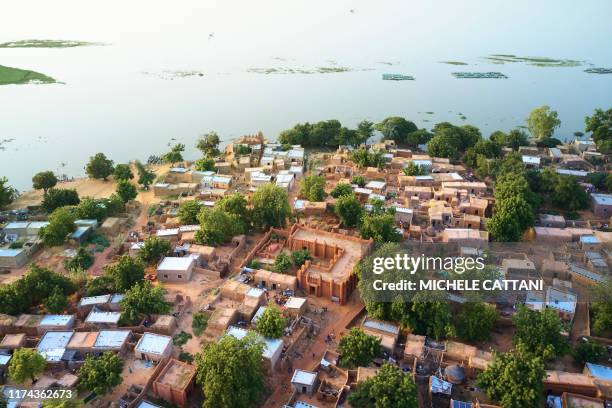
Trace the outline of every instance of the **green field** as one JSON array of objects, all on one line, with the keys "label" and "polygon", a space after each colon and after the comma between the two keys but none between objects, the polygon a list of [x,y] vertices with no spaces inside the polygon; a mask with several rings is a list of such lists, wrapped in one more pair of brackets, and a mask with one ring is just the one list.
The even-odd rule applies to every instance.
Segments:
[{"label": "green field", "polygon": [[19,84],[29,84],[31,83],[42,84],[57,83],[55,79],[43,74],[33,71],[4,66],[0,65],[0,85]]},{"label": "green field", "polygon": [[101,45],[103,44],[97,43],[80,41],[58,40],[41,40],[31,39],[29,40],[23,40],[1,43],[0,44],[0,48],[67,48],[83,46]]}]

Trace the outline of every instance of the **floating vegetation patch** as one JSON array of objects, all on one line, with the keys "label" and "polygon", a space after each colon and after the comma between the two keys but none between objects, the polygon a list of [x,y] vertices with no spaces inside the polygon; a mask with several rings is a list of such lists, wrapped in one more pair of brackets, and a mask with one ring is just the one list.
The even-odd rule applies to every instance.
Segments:
[{"label": "floating vegetation patch", "polygon": [[6,149],[5,145],[15,140],[16,139],[10,138],[6,138],[1,140],[0,141],[0,151],[4,150]]},{"label": "floating vegetation patch", "polygon": [[378,64],[386,65],[388,66],[399,65],[399,62],[380,61],[376,62]]},{"label": "floating vegetation patch", "polygon": [[265,75],[274,74],[322,74],[339,73],[357,71],[366,71],[372,69],[364,68],[353,68],[341,66],[322,66],[324,67],[306,68],[273,67],[269,68],[251,68],[247,69],[247,72],[259,74],[267,74]]},{"label": "floating vegetation patch", "polygon": [[432,111],[428,111],[424,113],[430,115],[432,115],[436,113]]},{"label": "floating vegetation patch", "polygon": [[594,74],[612,74],[612,68],[587,68],[589,69],[585,69],[584,72]]},{"label": "floating vegetation patch", "polygon": [[85,46],[100,46],[106,44],[100,43],[80,41],[60,40],[43,40],[31,39],[29,40],[23,40],[1,43],[0,44],[0,48],[67,48]]},{"label": "floating vegetation patch", "polygon": [[416,79],[412,76],[405,75],[401,74],[383,74],[382,77],[383,80],[401,81],[406,80],[413,80]]},{"label": "floating vegetation patch", "polygon": [[0,85],[21,84],[45,84],[58,83],[55,79],[46,75],[34,71],[4,66],[0,65]]},{"label": "floating vegetation patch", "polygon": [[584,61],[568,59],[558,59],[543,57],[523,57],[510,54],[492,54],[484,59],[494,64],[517,63],[525,63],[532,66],[543,67],[575,67],[584,65]]},{"label": "floating vegetation patch", "polygon": [[504,74],[500,72],[454,72],[451,74],[457,78],[464,79],[478,79],[482,78],[491,79],[507,79],[508,77]]},{"label": "floating vegetation patch", "polygon": [[204,76],[204,73],[196,70],[165,70],[159,73],[143,71],[142,74],[155,76],[161,79],[168,80],[172,80],[176,78],[184,78],[197,76],[200,77]]},{"label": "floating vegetation patch", "polygon": [[451,65],[462,66],[468,65],[469,64],[461,61],[440,61],[440,63],[445,64]]}]

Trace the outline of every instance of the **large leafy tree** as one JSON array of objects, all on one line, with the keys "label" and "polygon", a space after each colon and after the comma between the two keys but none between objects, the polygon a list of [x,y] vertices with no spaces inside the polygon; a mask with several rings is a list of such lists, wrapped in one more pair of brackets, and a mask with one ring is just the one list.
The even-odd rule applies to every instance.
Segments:
[{"label": "large leafy tree", "polygon": [[112,160],[108,159],[104,153],[98,153],[91,157],[88,163],[85,167],[86,174],[91,178],[96,179],[102,179],[105,181],[113,173],[114,169]]},{"label": "large leafy tree", "polygon": [[490,337],[490,333],[494,326],[497,319],[497,313],[495,308],[483,302],[466,302],[462,307],[457,319],[456,329],[459,337],[468,341],[487,341]]},{"label": "large leafy tree", "polygon": [[362,168],[367,167],[373,167],[382,168],[385,163],[385,159],[382,151],[372,149],[360,148],[353,151],[350,155],[350,159],[360,167]]},{"label": "large leafy tree", "polygon": [[273,339],[281,338],[287,323],[287,319],[283,317],[281,310],[272,304],[270,304],[256,322],[256,330],[262,335],[267,338],[275,338]]},{"label": "large leafy tree", "polygon": [[[449,300],[446,297],[444,293],[426,292],[418,292],[414,296],[410,305],[411,309],[409,313],[404,317],[403,324],[407,324],[416,333],[429,336],[439,340],[454,335],[453,318]],[[395,307],[400,306],[396,303]]]},{"label": "large leafy tree", "polygon": [[363,238],[367,239],[371,238],[378,243],[389,242],[399,242],[401,239],[401,234],[396,229],[394,215],[390,213],[367,213],[362,216],[360,227],[360,233]]},{"label": "large leafy tree", "polygon": [[46,363],[45,358],[34,349],[26,348],[19,348],[14,350],[13,354],[9,363],[8,370],[9,378],[16,383],[21,384],[25,383],[28,380],[35,381],[37,376],[43,373],[45,368]]},{"label": "large leafy tree", "polygon": [[5,177],[0,177],[0,210],[3,210],[7,206],[12,203],[17,196],[17,190],[8,184],[8,179]]},{"label": "large leafy tree", "polygon": [[210,157],[218,155],[219,151],[218,147],[220,143],[220,139],[217,133],[212,131],[200,137],[197,143],[197,148],[206,156]]},{"label": "large leafy tree", "polygon": [[264,392],[265,377],[262,362],[263,343],[251,335],[239,340],[226,334],[217,342],[212,342],[205,345],[201,353],[197,354],[195,360],[197,369],[196,380],[203,388],[204,398],[203,408],[251,408],[256,406]]},{"label": "large leafy tree", "polygon": [[144,315],[149,316],[153,314],[162,314],[170,312],[170,305],[164,300],[165,290],[159,286],[153,286],[149,280],[144,280],[135,285],[125,292],[125,296],[120,302],[123,311],[122,312],[121,318],[128,322],[136,322]]},{"label": "large leafy tree", "polygon": [[416,176],[425,175],[427,174],[427,170],[425,167],[418,165],[411,161],[407,165],[404,169],[402,169],[403,173],[408,176]]},{"label": "large leafy tree", "polygon": [[83,219],[95,219],[99,222],[101,221],[108,215],[107,206],[105,202],[101,200],[97,200],[90,197],[86,197],[81,200],[76,209],[75,213],[78,218]]},{"label": "large leafy tree", "polygon": [[386,118],[381,122],[376,125],[376,129],[382,133],[384,138],[392,140],[399,144],[407,144],[408,140],[409,134],[418,130],[417,126],[412,122],[402,117],[393,116]]},{"label": "large leafy tree", "polygon": [[578,182],[577,178],[572,176],[558,176],[551,195],[553,204],[558,207],[567,210],[572,211],[584,209],[588,207],[590,202],[588,193],[586,191]]},{"label": "large leafy tree", "polygon": [[209,157],[203,157],[195,161],[194,166],[197,171],[214,171],[215,169],[215,161],[213,158]]},{"label": "large leafy tree", "polygon": [[42,204],[46,211],[50,213],[59,207],[79,205],[80,199],[76,190],[74,189],[68,189],[50,188],[44,196]]},{"label": "large leafy tree", "polygon": [[154,173],[149,170],[140,162],[136,160],[135,165],[138,172],[138,182],[143,188],[147,191],[151,183],[152,184],[156,177]]},{"label": "large leafy tree", "polygon": [[351,193],[339,197],[334,204],[334,213],[338,216],[345,227],[353,227],[357,225],[362,217],[363,211],[361,204],[351,190]]},{"label": "large leafy tree", "polygon": [[252,218],[254,226],[261,230],[266,230],[272,227],[284,227],[286,223],[286,219],[290,215],[291,211],[288,201],[288,196],[285,190],[271,183],[267,183],[259,187],[252,196]]},{"label": "large leafy tree", "polygon": [[113,279],[115,290],[122,292],[127,290],[143,280],[144,276],[144,265],[139,259],[133,258],[126,254],[120,257],[118,261],[115,263],[105,267],[105,274]]},{"label": "large leafy tree", "polygon": [[528,136],[523,130],[519,129],[513,129],[507,134],[505,141],[506,146],[516,150],[521,146],[526,146],[528,143]]},{"label": "large leafy tree", "polygon": [[592,137],[598,148],[603,153],[608,153],[612,151],[612,108],[605,111],[601,109],[596,109],[593,114],[594,115],[585,118],[585,130],[588,132],[592,132]]},{"label": "large leafy tree", "polygon": [[32,181],[34,189],[42,189],[46,195],[48,189],[53,187],[57,184],[58,180],[52,171],[45,171],[37,173],[33,176]]},{"label": "large leafy tree", "polygon": [[339,198],[340,196],[353,194],[353,189],[351,185],[347,183],[338,183],[334,189],[330,194],[331,196],[335,198]]},{"label": "large leafy tree", "polygon": [[367,120],[362,120],[364,121],[359,122],[357,128],[358,140],[354,140],[352,145],[357,145],[365,142],[373,135],[374,127],[374,123]]},{"label": "large leafy tree", "polygon": [[495,354],[494,360],[485,371],[477,376],[477,385],[485,390],[487,395],[494,400],[500,403],[502,408],[528,408],[540,406],[543,393],[543,381],[546,375],[542,358],[528,352],[528,347],[519,344],[514,350],[503,354]]},{"label": "large leafy tree", "polygon": [[68,304],[68,300],[66,296],[60,287],[56,286],[48,297],[43,302],[45,307],[49,313],[56,314],[63,312],[67,308]]},{"label": "large leafy tree", "polygon": [[202,207],[201,203],[196,200],[190,200],[182,202],[179,206],[178,213],[178,217],[182,224],[191,225],[196,224],[198,221],[197,217]]},{"label": "large leafy tree", "polygon": [[160,238],[156,236],[150,236],[145,240],[143,245],[138,254],[142,262],[148,265],[152,265],[158,262],[161,257],[170,251],[171,245],[169,241]]},{"label": "large leafy tree", "polygon": [[233,194],[226,196],[220,200],[215,203],[215,207],[220,209],[236,217],[242,224],[244,230],[246,231],[250,228],[251,220],[251,212],[247,205],[247,201],[244,195],[237,193],[233,193]]},{"label": "large leafy tree", "polygon": [[131,183],[127,180],[119,180],[117,184],[116,192],[123,202],[126,203],[136,198],[138,193],[136,187]]},{"label": "large leafy tree", "polygon": [[79,248],[74,256],[65,262],[65,268],[70,271],[75,272],[82,270],[86,270],[93,265],[93,258],[86,248],[80,246]]},{"label": "large leafy tree", "polygon": [[305,177],[301,180],[300,187],[300,196],[310,201],[323,201],[326,194],[324,189],[325,185],[325,178],[322,176],[311,175]]},{"label": "large leafy tree", "polygon": [[170,151],[165,154],[162,156],[162,160],[166,163],[172,164],[183,161],[184,160],[182,154],[185,150],[185,145],[180,143],[171,147]]},{"label": "large leafy tree", "polygon": [[109,351],[102,354],[102,356],[95,358],[91,356],[87,356],[84,363],[80,368],[77,373],[79,380],[79,386],[98,395],[103,395],[108,393],[114,388],[122,382],[122,372],[125,364],[119,355]]},{"label": "large leafy tree", "polygon": [[377,357],[381,354],[382,350],[379,338],[367,334],[362,330],[358,328],[353,328],[350,332],[341,338],[338,345],[338,349],[341,355],[341,362],[345,367],[352,368],[360,366],[367,366]]},{"label": "large leafy tree", "polygon": [[212,208],[203,208],[199,214],[198,219],[200,223],[200,228],[195,235],[196,242],[203,244],[216,246],[230,241],[233,236],[245,233],[243,226],[237,217],[218,208]]},{"label": "large leafy tree", "polygon": [[116,181],[121,180],[131,180],[135,177],[131,169],[129,164],[117,164],[114,169],[113,174],[113,176]]},{"label": "large leafy tree", "polygon": [[599,336],[605,336],[610,337],[612,334],[612,277],[608,276],[603,284],[595,286],[590,289],[591,301],[591,312],[593,321],[592,330]]},{"label": "large leafy tree", "polygon": [[593,363],[597,363],[603,359],[607,354],[606,347],[598,343],[591,341],[581,342],[573,349],[572,354],[576,363],[582,366],[588,362]]},{"label": "large leafy tree", "polygon": [[458,158],[462,143],[462,133],[459,128],[450,125],[450,127],[440,127],[436,129],[433,137],[427,144],[428,153],[433,157],[439,157],[455,159]]},{"label": "large leafy tree", "polygon": [[522,305],[513,317],[513,322],[516,327],[514,338],[514,344],[523,344],[534,354],[541,357],[545,360],[551,358],[563,355],[568,351],[568,345],[567,341],[562,335],[563,326],[559,316],[553,309],[544,309],[541,311],[533,311]]},{"label": "large leafy tree", "polygon": [[376,375],[359,384],[356,390],[350,394],[348,400],[352,407],[357,408],[418,408],[417,395],[417,387],[411,375],[405,373],[398,367],[389,363],[383,363]]},{"label": "large leafy tree", "polygon": [[495,241],[500,242],[516,242],[521,240],[526,229],[533,224],[534,220],[533,211],[530,205],[520,196],[516,196],[496,203],[494,214],[486,224],[487,229]]},{"label": "large leafy tree", "polygon": [[532,136],[537,139],[541,140],[546,139],[552,136],[556,128],[560,126],[561,122],[558,118],[558,115],[556,111],[552,111],[549,106],[545,105],[532,110],[527,119],[527,126]]},{"label": "large leafy tree", "polygon": [[48,246],[55,246],[63,244],[66,240],[69,234],[76,229],[74,214],[66,207],[61,207],[56,209],[55,209],[49,218],[49,224],[40,229],[39,234],[44,244]]}]

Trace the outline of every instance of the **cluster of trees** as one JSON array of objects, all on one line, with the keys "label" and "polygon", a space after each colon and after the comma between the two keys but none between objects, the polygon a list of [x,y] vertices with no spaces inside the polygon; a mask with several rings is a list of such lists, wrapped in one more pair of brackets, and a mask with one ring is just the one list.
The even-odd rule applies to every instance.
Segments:
[{"label": "cluster of trees", "polygon": [[442,157],[456,160],[460,157],[460,153],[471,147],[475,146],[478,141],[482,140],[482,136],[479,129],[471,125],[455,126],[448,122],[442,122],[435,125],[433,131],[433,136],[427,144],[428,153],[434,157]]},{"label": "cluster of trees", "polygon": [[49,269],[41,267],[35,264],[31,264],[27,273],[21,278],[10,284],[0,286],[0,313],[12,315],[29,312],[31,308],[44,304],[49,305],[55,304],[58,294],[61,294],[64,298],[69,295],[75,292],[76,286],[72,280],[65,276],[57,273]]},{"label": "cluster of trees", "polygon": [[182,154],[185,150],[185,145],[180,143],[173,145],[169,151],[163,155],[162,154],[162,159],[164,163],[172,164],[173,165],[178,162],[182,162],[184,159]]},{"label": "cluster of trees", "polygon": [[529,178],[530,184],[535,192],[539,193],[542,199],[554,206],[561,209],[572,212],[578,210],[587,208],[590,202],[589,195],[585,189],[580,185],[577,178],[573,176],[557,174],[554,169],[549,167],[540,172],[534,172],[529,174]]},{"label": "cluster of trees", "polygon": [[367,379],[358,385],[357,389],[349,395],[348,401],[352,407],[359,408],[418,408],[417,391],[416,384],[411,375],[405,373],[398,367],[385,361],[375,376]]},{"label": "cluster of trees", "polygon": [[591,289],[591,310],[593,326],[592,327],[593,332],[600,336],[612,337],[612,277],[607,277],[605,283],[597,286],[596,286]]},{"label": "cluster of trees", "polygon": [[360,148],[355,150],[350,153],[350,160],[354,162],[358,166],[362,168],[371,167],[382,168],[386,161],[383,152],[375,149]]},{"label": "cluster of trees", "polygon": [[17,196],[19,192],[13,187],[8,184],[8,179],[5,177],[0,177],[0,210],[4,210],[8,205],[12,203]]},{"label": "cluster of trees", "polygon": [[326,195],[325,190],[325,178],[322,176],[310,175],[305,177],[301,180],[300,185],[299,195],[304,198],[310,201],[323,201]]},{"label": "cluster of trees", "polygon": [[282,314],[281,310],[272,303],[270,303],[261,316],[256,320],[256,330],[262,335],[267,338],[277,339],[282,337],[285,328],[287,324],[287,319]]},{"label": "cluster of trees", "polygon": [[585,130],[588,132],[592,132],[592,137],[599,151],[605,154],[612,152],[612,108],[605,111],[601,109],[596,109],[591,117],[585,117]]},{"label": "cluster of trees", "polygon": [[332,119],[311,124],[307,122],[303,124],[297,124],[292,128],[281,132],[279,136],[279,141],[281,144],[296,145],[301,145],[305,147],[336,147],[340,145],[350,145],[354,146],[365,142],[368,138],[372,136],[374,127],[373,123],[365,120],[359,123],[356,129],[350,129],[342,126],[338,120]]},{"label": "cluster of trees", "polygon": [[196,146],[202,153],[202,157],[195,161],[194,165],[196,170],[201,171],[215,171],[215,160],[214,158],[220,154],[219,148],[220,139],[217,133],[212,131],[199,138]]},{"label": "cluster of trees", "polygon": [[405,175],[410,176],[417,176],[429,174],[427,170],[424,166],[418,165],[411,161],[411,162],[408,163],[407,167],[406,167],[402,170]]},{"label": "cluster of trees", "polygon": [[86,290],[88,296],[95,296],[110,293],[122,293],[128,290],[144,279],[145,272],[143,263],[140,259],[132,257],[126,254],[122,256],[114,263],[105,267],[103,275],[91,280],[87,283]]},{"label": "cluster of trees", "polygon": [[359,366],[366,367],[376,358],[382,353],[382,347],[379,338],[367,334],[362,330],[358,328],[352,328],[350,332],[342,337],[338,344],[338,350],[340,354],[340,361],[342,365],[348,368],[355,368]]},{"label": "cluster of trees", "polygon": [[389,140],[393,140],[399,145],[415,148],[420,144],[426,144],[432,137],[431,133],[424,129],[418,129],[414,123],[402,117],[393,116],[386,118],[375,126],[376,130],[380,131],[385,139]]},{"label": "cluster of trees", "polygon": [[[117,194],[126,202],[135,197],[132,189],[133,185],[129,182],[135,178],[135,177],[129,164],[118,164],[115,166],[113,160],[108,159],[104,153],[98,153],[91,157],[85,168],[86,174],[93,179],[101,179],[106,181],[108,177],[112,175],[118,184]],[[143,187],[146,191],[155,179],[155,174],[149,170],[140,162],[136,160],[135,165],[138,175],[137,183]],[[170,159],[176,158],[176,155],[181,156],[178,161],[182,160],[181,152],[184,150],[184,145],[178,145],[173,147],[169,154]]]}]

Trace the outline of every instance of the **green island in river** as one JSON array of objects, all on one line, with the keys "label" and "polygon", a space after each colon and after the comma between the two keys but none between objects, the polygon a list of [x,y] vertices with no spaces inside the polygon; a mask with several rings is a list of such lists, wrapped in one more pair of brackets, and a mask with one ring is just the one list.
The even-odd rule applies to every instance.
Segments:
[{"label": "green island in river", "polygon": [[105,45],[100,43],[80,41],[62,40],[45,40],[29,39],[27,40],[22,40],[0,43],[0,48],[69,48],[82,46]]},{"label": "green island in river", "polygon": [[0,85],[21,84],[44,84],[57,83],[57,81],[53,78],[38,72],[0,65]]}]

